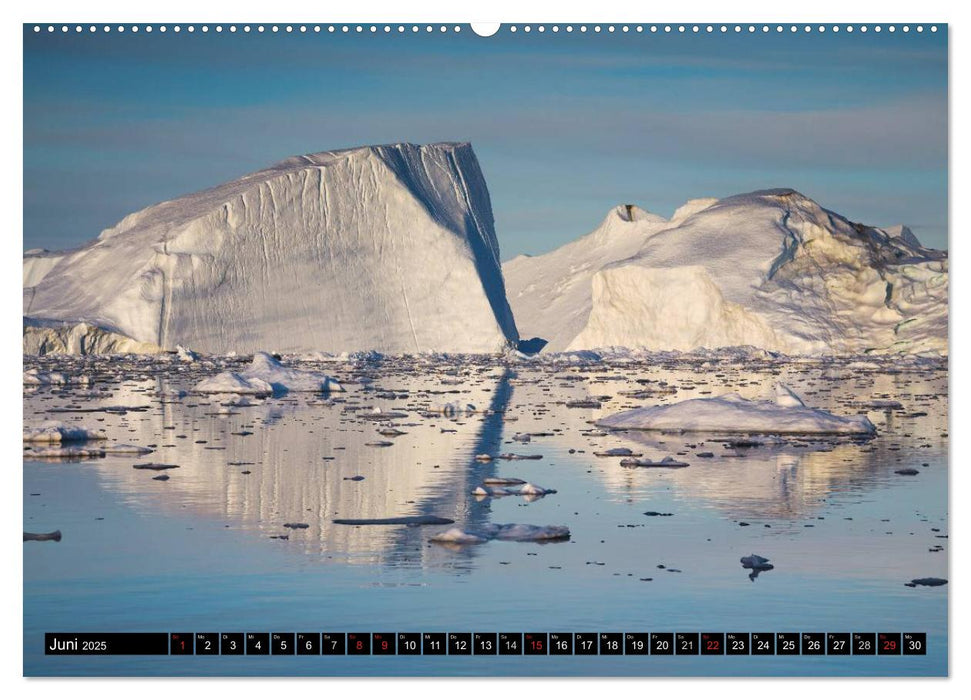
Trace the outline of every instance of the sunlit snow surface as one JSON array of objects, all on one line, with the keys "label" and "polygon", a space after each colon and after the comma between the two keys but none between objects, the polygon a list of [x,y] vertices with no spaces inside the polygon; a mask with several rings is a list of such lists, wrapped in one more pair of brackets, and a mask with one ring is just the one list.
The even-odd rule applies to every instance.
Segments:
[{"label": "sunlit snow surface", "polygon": [[[947,586],[909,588],[903,584],[921,577],[947,578],[947,364],[912,358],[783,359],[763,353],[710,353],[690,356],[575,353],[527,361],[484,356],[385,358],[375,355],[300,362],[284,357],[285,367],[334,377],[344,393],[282,392],[266,397],[192,394],[198,382],[223,372],[245,372],[252,358],[29,358],[23,369],[89,379],[27,386],[24,395],[24,430],[52,421],[104,432],[108,439],[68,447],[91,447],[91,457],[24,459],[24,531],[62,533],[61,542],[24,542],[24,667],[27,674],[551,675],[816,674],[883,675],[946,674]],[[75,658],[42,656],[43,631],[927,631],[927,657],[501,657],[463,657]],[[722,395],[771,396],[781,380],[810,406],[842,416],[866,415],[877,429],[876,436],[758,436],[601,430],[595,421],[632,408]],[[506,525],[566,529],[570,539],[537,543],[492,538]],[[690,466],[676,469],[622,467],[622,455],[595,457],[617,447],[656,463],[669,456]],[[342,526],[334,519],[367,520],[431,515],[454,524]],[[517,489],[520,480],[555,491],[541,496],[475,497],[477,487]],[[753,579],[739,561],[755,552],[775,566]],[[477,535],[467,543],[429,541],[451,530]],[[132,468],[144,463],[179,466],[165,471]],[[146,456],[127,453],[132,445],[155,450]],[[443,412],[448,403],[476,411]]]},{"label": "sunlit snow surface", "polygon": [[476,157],[469,143],[398,144],[298,155],[242,178],[134,212],[75,251],[31,251],[24,255],[24,351],[28,354],[51,352],[149,352],[184,345],[209,352],[379,349],[388,352],[444,351],[493,352],[519,340],[515,323],[505,297],[490,197]]},{"label": "sunlit snow surface", "polygon": [[615,207],[593,232],[544,255],[515,257],[503,265],[507,295],[523,339],[536,336],[549,340],[547,351],[578,350],[615,345],[673,350],[749,345],[792,354],[948,352],[948,252],[924,248],[906,226],[878,229],[850,221],[793,190],[777,188],[719,199],[691,200],[668,220],[630,205]]}]

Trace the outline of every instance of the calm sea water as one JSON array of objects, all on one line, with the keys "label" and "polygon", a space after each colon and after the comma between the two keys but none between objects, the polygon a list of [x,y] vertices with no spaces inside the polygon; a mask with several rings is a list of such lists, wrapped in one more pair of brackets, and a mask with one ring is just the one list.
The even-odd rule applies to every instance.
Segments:
[{"label": "calm sea water", "polygon": [[[948,577],[947,368],[864,364],[697,361],[569,366],[433,362],[325,365],[349,390],[332,398],[293,393],[241,407],[223,405],[227,398],[178,394],[217,369],[171,363],[124,364],[73,360],[60,366],[88,385],[34,389],[24,394],[25,425],[54,419],[105,430],[111,442],[156,446],[148,457],[115,456],[71,462],[24,461],[24,531],[62,530],[63,541],[24,543],[24,673],[28,675],[937,675],[947,674],[947,588],[904,587],[913,577]],[[283,632],[310,631],[544,632],[619,631],[760,632],[927,632],[927,656],[821,657],[51,657],[42,655],[45,631]],[[754,398],[782,379],[810,404],[845,414],[867,413],[880,431],[871,442],[794,441],[735,449],[717,435],[599,434],[590,421],[626,407],[736,391]],[[471,529],[488,522],[568,525],[570,541],[546,544],[503,542],[448,548],[427,541],[444,526],[348,526],[331,523],[333,518],[373,518],[417,514],[440,515]],[[480,501],[469,493],[487,476],[516,476],[559,492],[531,502],[517,496]],[[627,469],[593,451],[625,446],[653,458],[677,454],[691,465],[684,469]],[[404,434],[386,439],[361,415],[376,409],[406,414],[393,422]],[[752,580],[738,559],[753,552],[769,558],[776,567]],[[178,464],[165,483],[131,465],[146,461]],[[542,454],[539,460],[477,462],[474,454]],[[445,416],[438,410],[449,402],[474,405],[478,412]],[[600,397],[601,408],[570,408],[566,402]],[[917,477],[895,474],[904,466],[919,469]],[[308,524],[305,530],[283,528],[294,521]],[[389,448],[367,444],[390,439]]]}]

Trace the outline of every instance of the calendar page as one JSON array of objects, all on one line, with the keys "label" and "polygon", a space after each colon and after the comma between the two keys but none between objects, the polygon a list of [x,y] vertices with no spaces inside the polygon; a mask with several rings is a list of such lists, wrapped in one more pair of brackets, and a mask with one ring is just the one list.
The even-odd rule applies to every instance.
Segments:
[{"label": "calendar page", "polygon": [[27,676],[594,676],[948,676],[949,504],[948,24],[944,23],[139,23],[23,24],[23,674]]}]

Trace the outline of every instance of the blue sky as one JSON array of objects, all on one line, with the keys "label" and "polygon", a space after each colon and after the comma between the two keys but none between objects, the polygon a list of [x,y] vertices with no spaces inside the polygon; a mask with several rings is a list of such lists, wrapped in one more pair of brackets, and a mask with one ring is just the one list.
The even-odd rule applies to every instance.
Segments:
[{"label": "blue sky", "polygon": [[481,39],[465,27],[460,34],[229,34],[36,33],[24,27],[24,248],[77,246],[136,209],[235,178],[292,155],[372,143],[472,141],[489,185],[503,258],[545,252],[592,230],[612,205],[629,202],[666,216],[687,199],[790,186],[849,218],[876,225],[908,224],[931,247],[947,246],[947,31],[916,33],[650,34],[508,33]]}]

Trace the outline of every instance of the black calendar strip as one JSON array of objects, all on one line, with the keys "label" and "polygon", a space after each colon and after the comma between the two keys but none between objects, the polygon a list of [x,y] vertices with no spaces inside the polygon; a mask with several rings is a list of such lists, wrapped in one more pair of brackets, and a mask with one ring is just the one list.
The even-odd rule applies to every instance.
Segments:
[{"label": "black calendar strip", "polygon": [[518,656],[596,655],[603,656],[741,656],[767,655],[836,656],[848,655],[867,656],[926,655],[926,633],[837,633],[803,632],[704,633],[694,632],[449,632],[252,632],[244,633],[45,633],[45,655],[129,655],[322,656],[491,656],[495,655]]}]

